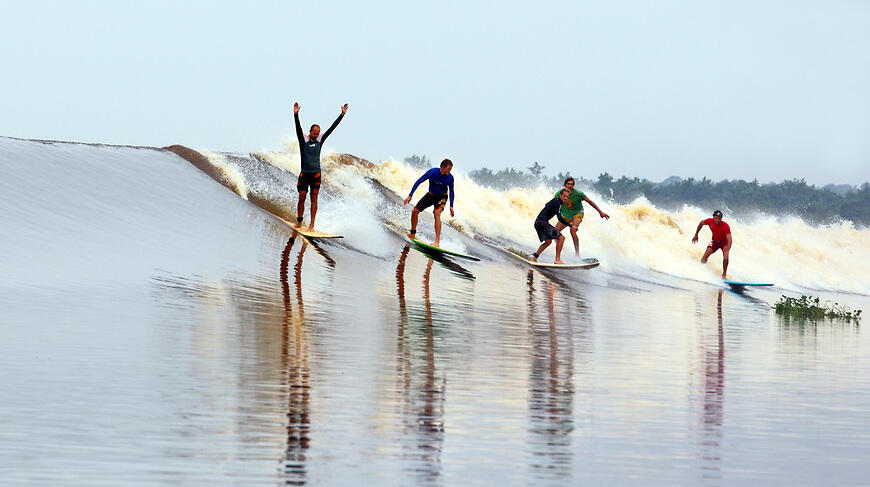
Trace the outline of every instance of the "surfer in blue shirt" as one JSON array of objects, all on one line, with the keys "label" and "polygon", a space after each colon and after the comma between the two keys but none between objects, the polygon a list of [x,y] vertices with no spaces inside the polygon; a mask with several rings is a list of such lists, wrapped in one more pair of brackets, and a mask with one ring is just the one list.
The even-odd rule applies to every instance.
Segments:
[{"label": "surfer in blue shirt", "polygon": [[307,140],[303,135],[299,116],[300,106],[297,101],[293,108],[296,133],[299,145],[301,162],[301,168],[297,183],[297,190],[299,194],[297,209],[296,228],[301,227],[305,208],[305,197],[311,188],[311,217],[308,229],[313,231],[317,209],[317,202],[321,181],[320,153],[323,143],[340,122],[348,109],[348,105],[344,104],[341,108],[341,113],[325,133],[320,138],[320,126],[316,124],[311,125]]},{"label": "surfer in blue shirt", "polygon": [[455,216],[454,209],[454,178],[450,173],[454,163],[449,159],[444,159],[441,163],[439,168],[432,168],[428,170],[415,182],[408,196],[404,201],[404,205],[408,204],[418,186],[425,181],[429,180],[429,191],[417,203],[412,211],[411,218],[411,227],[407,236],[412,239],[416,239],[416,230],[419,212],[434,205],[435,231],[435,241],[431,244],[438,248],[440,243],[441,221],[440,216],[447,202],[449,189],[450,211],[450,217]]}]

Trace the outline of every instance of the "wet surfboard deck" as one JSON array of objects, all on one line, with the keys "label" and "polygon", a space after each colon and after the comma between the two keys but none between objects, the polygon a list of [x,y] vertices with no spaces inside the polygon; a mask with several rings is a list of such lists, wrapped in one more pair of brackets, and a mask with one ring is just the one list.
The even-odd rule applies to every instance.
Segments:
[{"label": "wet surfboard deck", "polygon": [[474,261],[480,261],[480,259],[476,257],[458,252],[445,249],[414,239],[412,239],[406,236],[406,240],[421,249],[427,251],[445,255],[453,256]]},{"label": "wet surfboard deck", "polygon": [[576,269],[591,269],[600,265],[598,259],[591,257],[583,258],[579,264],[561,264],[538,262],[532,261],[528,259],[520,252],[513,249],[502,249],[507,253],[517,259],[524,262],[529,265],[536,268],[567,270]]}]

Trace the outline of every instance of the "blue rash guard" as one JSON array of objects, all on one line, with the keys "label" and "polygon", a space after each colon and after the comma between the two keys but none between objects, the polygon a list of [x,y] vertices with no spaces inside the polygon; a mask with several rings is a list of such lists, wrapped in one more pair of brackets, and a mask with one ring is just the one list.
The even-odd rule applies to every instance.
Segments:
[{"label": "blue rash guard", "polygon": [[440,172],[440,168],[436,167],[428,170],[416,181],[408,195],[412,197],[414,192],[421,183],[428,179],[429,181],[429,192],[435,195],[442,195],[447,193],[449,188],[450,207],[454,207],[454,177],[450,174],[444,175]]},{"label": "blue rash guard", "polygon": [[301,173],[316,173],[321,172],[320,161],[320,155],[322,144],[337,126],[344,116],[341,113],[326,132],[319,139],[310,139],[306,141],[302,131],[298,113],[294,113],[295,125],[297,137],[299,143],[301,162]]}]

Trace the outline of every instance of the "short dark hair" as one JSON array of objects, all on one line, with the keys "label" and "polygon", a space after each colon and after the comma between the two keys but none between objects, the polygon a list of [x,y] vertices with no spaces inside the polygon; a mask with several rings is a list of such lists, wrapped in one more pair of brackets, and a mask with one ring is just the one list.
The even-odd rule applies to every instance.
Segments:
[{"label": "short dark hair", "polygon": [[309,130],[309,131],[313,130],[314,127],[318,127],[318,128],[320,127],[319,124],[312,124]]},{"label": "short dark hair", "polygon": [[716,217],[716,216],[721,217],[723,216],[722,212],[720,210],[716,210],[713,212],[713,216]]},{"label": "short dark hair", "polygon": [[452,167],[453,165],[452,161],[449,159],[445,158],[440,164],[440,167],[443,168],[447,167],[448,165]]},{"label": "short dark hair", "polygon": [[575,179],[574,178],[569,176],[569,177],[566,178],[563,183],[565,186],[570,181],[575,181]]}]

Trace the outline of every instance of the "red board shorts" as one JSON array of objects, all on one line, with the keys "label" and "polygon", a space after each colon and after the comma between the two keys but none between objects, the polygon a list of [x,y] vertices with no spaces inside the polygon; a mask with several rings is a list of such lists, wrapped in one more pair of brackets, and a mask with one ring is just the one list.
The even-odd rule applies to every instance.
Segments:
[{"label": "red board shorts", "polygon": [[301,172],[297,181],[297,191],[300,193],[307,192],[310,187],[313,195],[318,195],[321,183],[321,173],[319,172],[314,173],[308,172]]},{"label": "red board shorts", "polygon": [[708,248],[711,249],[711,253],[715,252],[720,249],[724,248],[727,244],[727,241],[711,241],[709,245],[708,243]]}]

